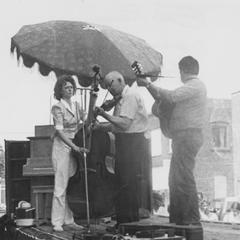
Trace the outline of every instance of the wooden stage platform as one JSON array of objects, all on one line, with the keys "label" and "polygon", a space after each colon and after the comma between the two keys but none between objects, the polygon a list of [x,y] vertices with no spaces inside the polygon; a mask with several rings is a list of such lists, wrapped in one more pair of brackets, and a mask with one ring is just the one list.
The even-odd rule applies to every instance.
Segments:
[{"label": "wooden stage platform", "polygon": [[[114,226],[115,222],[113,221],[106,223],[102,221],[98,221],[94,222],[92,220],[90,227],[90,234],[87,230],[77,231],[72,229],[66,226],[63,227],[65,231],[61,232],[54,232],[50,223],[38,226],[26,227],[22,227],[10,226],[8,233],[8,240],[12,239],[15,240],[28,240],[32,239],[39,240],[87,240],[95,239],[100,240],[112,240],[110,239],[119,240],[124,240],[124,239],[128,240],[135,239],[128,235],[123,238],[124,232],[124,230],[127,230],[126,226],[121,227],[122,231],[121,234],[114,234],[107,231],[106,229],[110,227]],[[154,225],[155,226],[158,224],[167,223],[168,219],[165,218],[161,219],[155,216],[147,219],[144,219],[135,223],[130,223],[139,226],[149,226],[150,228]],[[172,233],[169,237],[167,232],[162,236],[155,239],[162,240],[180,240],[185,239],[182,237],[173,235]],[[79,224],[85,226],[84,222],[79,222]],[[134,237],[138,240],[139,238]],[[147,239],[152,239],[150,238],[144,238]]]},{"label": "wooden stage platform", "polygon": [[[32,239],[39,240],[88,240],[94,239],[103,240],[124,240],[124,239],[128,240],[139,239],[139,238],[132,238],[128,236],[124,238],[116,238],[120,236],[109,234],[105,229],[112,226],[116,223],[113,221],[106,223],[100,221],[96,221],[91,223],[90,234],[85,231],[75,231],[69,228],[64,227],[64,232],[54,232],[50,224],[45,224],[40,226],[26,227],[17,227],[13,226],[9,229],[8,236],[7,240],[28,240]],[[240,224],[229,224],[217,222],[202,222],[203,230],[203,240],[240,240]],[[129,224],[131,225],[144,226],[144,227],[148,226],[151,228],[158,225],[165,229],[167,227],[175,229],[184,229],[184,226],[173,226],[168,224],[168,218],[153,215],[151,218],[146,219],[142,219],[141,221],[134,223]],[[184,239],[189,240],[198,240],[196,239],[192,239],[186,236],[185,237],[169,236],[168,237],[166,233],[164,237],[151,238],[158,240],[180,240]],[[122,229],[129,229],[129,225],[126,226]],[[84,222],[78,222],[83,225],[84,225]],[[140,238],[146,240],[150,238]]]}]

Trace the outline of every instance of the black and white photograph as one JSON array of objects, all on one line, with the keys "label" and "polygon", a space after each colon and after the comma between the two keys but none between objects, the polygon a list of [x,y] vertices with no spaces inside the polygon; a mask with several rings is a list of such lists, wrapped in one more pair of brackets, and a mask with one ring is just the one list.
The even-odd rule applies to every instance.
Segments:
[{"label": "black and white photograph", "polygon": [[53,0],[9,0],[0,2],[0,25],[1,29],[0,48],[1,83],[0,104],[1,117],[0,126],[0,240],[139,240],[240,240],[240,83],[239,77],[240,39],[240,2],[236,0]]}]

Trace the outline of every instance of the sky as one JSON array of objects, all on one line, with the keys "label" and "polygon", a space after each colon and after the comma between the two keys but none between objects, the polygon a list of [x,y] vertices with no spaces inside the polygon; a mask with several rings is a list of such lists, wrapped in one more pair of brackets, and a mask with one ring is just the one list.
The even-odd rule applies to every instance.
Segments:
[{"label": "sky", "polygon": [[[35,125],[45,125],[50,123],[50,108],[55,80],[54,73],[47,77],[42,77],[36,68],[29,69],[17,63],[16,56],[10,55],[10,47],[11,37],[24,25],[33,24],[53,20],[66,20],[83,21],[110,26],[144,39],[154,48],[163,54],[163,74],[177,77],[173,79],[162,79],[159,85],[171,89],[180,85],[177,62],[184,56],[191,55],[200,62],[200,77],[206,84],[208,91],[208,96],[212,98],[231,98],[231,94],[240,90],[239,77],[240,36],[239,32],[240,26],[240,2],[232,0],[191,0],[81,0],[9,0],[0,2],[0,25],[1,29],[0,46],[1,85],[0,104],[1,117],[0,128],[0,144],[3,144],[4,139],[11,140],[24,139],[29,136],[33,136]],[[144,91],[148,110],[152,103],[152,98]]]}]

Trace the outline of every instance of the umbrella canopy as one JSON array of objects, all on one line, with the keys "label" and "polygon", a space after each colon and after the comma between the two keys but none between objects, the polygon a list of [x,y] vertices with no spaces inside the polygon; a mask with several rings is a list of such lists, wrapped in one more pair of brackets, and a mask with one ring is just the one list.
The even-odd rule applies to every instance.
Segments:
[{"label": "umbrella canopy", "polygon": [[130,86],[135,79],[135,74],[130,65],[135,61],[140,62],[144,69],[144,72],[150,74],[160,74],[162,63],[162,55],[151,47],[143,40],[134,36],[114,29],[109,27],[86,23],[87,22],[63,21],[51,21],[43,23],[23,26],[16,35],[11,38],[11,53],[16,49],[18,60],[21,55],[25,67],[32,67],[36,61],[39,65],[39,71],[44,76],[48,75],[50,71],[54,71],[56,75],[67,74],[76,75],[81,85],[86,86],[90,85],[93,77],[93,66],[97,65],[100,67],[102,75],[114,70],[121,72]]}]

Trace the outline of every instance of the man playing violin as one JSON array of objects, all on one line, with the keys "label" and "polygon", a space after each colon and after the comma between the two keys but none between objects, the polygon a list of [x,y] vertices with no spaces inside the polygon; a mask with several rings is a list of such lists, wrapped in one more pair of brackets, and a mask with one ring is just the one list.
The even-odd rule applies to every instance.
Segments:
[{"label": "man playing violin", "polygon": [[[116,212],[117,224],[136,221],[139,221],[139,209],[140,205],[145,206],[149,211],[151,208],[151,179],[150,168],[151,158],[149,145],[149,141],[147,138],[148,119],[142,96],[127,85],[122,75],[118,71],[114,71],[107,74],[103,80],[106,88],[108,88],[113,97],[120,96],[120,100],[116,101],[116,105],[114,108],[113,115],[108,114],[103,108],[97,108],[97,113],[108,121],[108,124],[97,123],[93,128],[107,131],[111,131],[115,134],[116,152],[115,172],[117,181],[118,190],[118,194],[116,198],[115,207]],[[144,189],[142,182],[145,181]],[[144,199],[143,199],[139,196],[144,196]]]},{"label": "man playing violin", "polygon": [[200,224],[200,220],[196,185],[193,173],[195,162],[195,158],[203,142],[202,129],[205,122],[206,110],[206,88],[203,82],[198,78],[199,68],[199,64],[197,60],[190,56],[186,56],[180,60],[179,65],[180,74],[183,85],[175,90],[168,90],[160,88],[156,86],[145,78],[138,78],[138,86],[145,86],[153,97],[174,106],[168,124],[169,135],[172,140],[172,157],[170,166],[169,179],[170,203],[169,210],[170,218],[170,222],[182,225],[195,224]]}]

